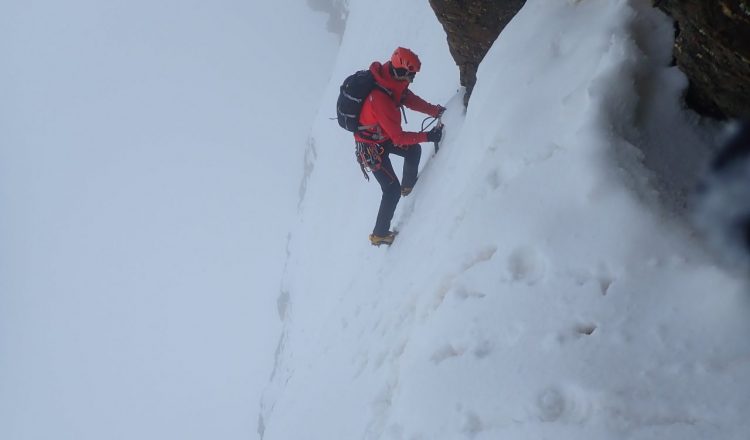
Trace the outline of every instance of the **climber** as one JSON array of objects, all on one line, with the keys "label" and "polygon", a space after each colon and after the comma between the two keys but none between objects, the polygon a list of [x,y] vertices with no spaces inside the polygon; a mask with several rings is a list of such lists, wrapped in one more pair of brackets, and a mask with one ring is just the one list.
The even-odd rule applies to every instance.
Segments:
[{"label": "climber", "polygon": [[[369,94],[363,104],[359,119],[360,130],[354,134],[357,150],[357,158],[364,171],[367,167],[376,178],[382,189],[382,196],[374,229],[369,237],[371,244],[378,246],[382,244],[391,245],[396,234],[390,230],[390,224],[400,197],[409,195],[416,183],[422,142],[439,142],[442,137],[442,128],[441,124],[426,132],[404,132],[401,126],[401,105],[439,119],[445,110],[443,106],[430,104],[409,90],[409,86],[422,66],[417,54],[408,49],[400,47],[393,52],[390,60],[382,64],[376,61],[372,63],[369,69],[376,81],[376,86]],[[389,157],[391,153],[404,158],[401,184],[395,173]]]}]

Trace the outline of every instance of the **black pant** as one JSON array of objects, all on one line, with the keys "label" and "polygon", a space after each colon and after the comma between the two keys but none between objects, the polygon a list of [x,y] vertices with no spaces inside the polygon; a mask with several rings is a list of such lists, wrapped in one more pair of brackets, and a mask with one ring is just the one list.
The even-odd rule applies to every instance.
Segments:
[{"label": "black pant", "polygon": [[373,235],[384,236],[389,232],[392,218],[401,195],[401,186],[390,161],[389,154],[394,154],[404,158],[402,177],[404,187],[413,187],[417,180],[417,175],[421,154],[421,146],[416,144],[399,147],[394,146],[391,141],[382,144],[383,151],[381,167],[372,173],[382,188],[382,196]]}]

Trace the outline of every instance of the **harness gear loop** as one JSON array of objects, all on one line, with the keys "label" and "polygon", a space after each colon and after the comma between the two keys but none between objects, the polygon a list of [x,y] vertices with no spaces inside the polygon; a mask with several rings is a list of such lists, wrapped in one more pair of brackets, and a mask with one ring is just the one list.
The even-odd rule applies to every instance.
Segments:
[{"label": "harness gear loop", "polygon": [[369,125],[359,126],[359,131],[356,133],[361,137],[375,142],[383,140],[385,137],[382,133],[380,126],[378,124]]},{"label": "harness gear loop", "polygon": [[372,172],[377,171],[382,167],[382,157],[385,151],[384,147],[379,144],[373,144],[357,141],[356,146],[355,155],[365,178],[369,181],[368,171]]}]

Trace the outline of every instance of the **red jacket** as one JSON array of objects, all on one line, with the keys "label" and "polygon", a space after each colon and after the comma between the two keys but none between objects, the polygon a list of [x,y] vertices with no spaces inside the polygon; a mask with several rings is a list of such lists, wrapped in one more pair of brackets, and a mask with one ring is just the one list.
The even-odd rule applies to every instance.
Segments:
[{"label": "red jacket", "polygon": [[425,101],[408,89],[409,82],[396,80],[390,75],[390,61],[383,64],[374,61],[369,69],[374,76],[377,83],[392,92],[390,96],[383,90],[375,88],[365,100],[361,110],[359,122],[360,126],[373,126],[373,128],[365,131],[365,137],[355,132],[355,139],[360,142],[373,143],[379,143],[390,140],[396,145],[408,145],[427,142],[427,132],[406,132],[402,130],[400,105],[404,105],[413,110],[435,117],[439,114],[440,108]]}]

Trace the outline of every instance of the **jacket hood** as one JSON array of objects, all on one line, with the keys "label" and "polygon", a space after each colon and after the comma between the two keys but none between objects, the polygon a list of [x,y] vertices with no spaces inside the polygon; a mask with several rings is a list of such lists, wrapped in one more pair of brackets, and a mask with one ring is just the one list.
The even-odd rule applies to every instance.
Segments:
[{"label": "jacket hood", "polygon": [[372,63],[369,70],[373,75],[377,83],[383,87],[391,91],[395,102],[400,102],[403,92],[409,87],[409,81],[400,81],[395,79],[391,76],[390,69],[391,63],[389,61],[384,64],[376,61]]}]

